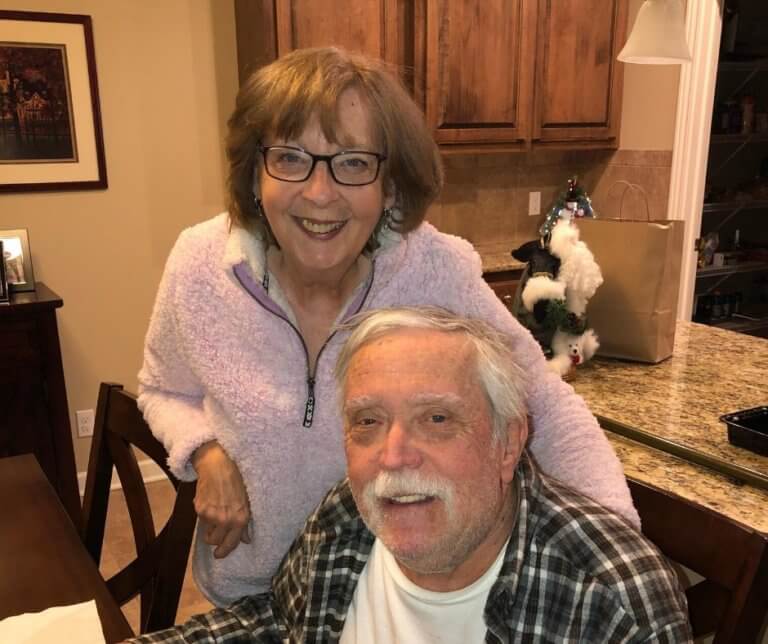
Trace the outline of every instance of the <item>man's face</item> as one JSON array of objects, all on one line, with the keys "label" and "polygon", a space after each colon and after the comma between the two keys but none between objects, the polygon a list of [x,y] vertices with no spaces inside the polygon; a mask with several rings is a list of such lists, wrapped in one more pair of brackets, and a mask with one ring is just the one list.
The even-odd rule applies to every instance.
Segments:
[{"label": "man's face", "polygon": [[396,331],[364,346],[351,358],[343,406],[349,481],[357,505],[367,525],[388,548],[404,568],[422,575],[450,573],[459,567],[480,568],[494,559],[511,529],[509,487],[526,435],[525,427],[511,429],[508,439],[494,445],[490,409],[476,374],[474,348],[463,334],[414,329]]}]

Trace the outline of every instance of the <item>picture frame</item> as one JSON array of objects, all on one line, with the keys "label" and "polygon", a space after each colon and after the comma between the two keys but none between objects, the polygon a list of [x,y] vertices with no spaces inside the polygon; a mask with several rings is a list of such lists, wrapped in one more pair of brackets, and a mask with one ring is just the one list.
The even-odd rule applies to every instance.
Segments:
[{"label": "picture frame", "polygon": [[0,193],[104,189],[108,187],[91,17],[86,15],[0,10]]},{"label": "picture frame", "polygon": [[3,261],[5,276],[9,293],[35,290],[35,282],[28,233],[26,229],[12,229],[10,230],[0,230],[0,241],[3,245]]},{"label": "picture frame", "polygon": [[[8,286],[6,278],[4,261],[0,261],[0,304],[9,303],[9,297]],[[0,239],[0,257],[3,257],[3,243]]]}]

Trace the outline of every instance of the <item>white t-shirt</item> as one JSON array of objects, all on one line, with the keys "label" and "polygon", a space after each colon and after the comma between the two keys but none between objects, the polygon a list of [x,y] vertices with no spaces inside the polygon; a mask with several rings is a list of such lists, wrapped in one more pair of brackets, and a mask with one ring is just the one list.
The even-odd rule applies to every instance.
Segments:
[{"label": "white t-shirt", "polygon": [[358,582],[352,603],[349,608],[339,644],[392,644],[396,643],[419,644],[467,644],[484,642],[487,628],[483,620],[483,614],[488,595],[502,567],[506,546],[502,547],[495,561],[485,574],[469,586],[453,592],[436,592],[423,589],[411,582],[403,573],[393,556],[377,538],[371,554]]}]

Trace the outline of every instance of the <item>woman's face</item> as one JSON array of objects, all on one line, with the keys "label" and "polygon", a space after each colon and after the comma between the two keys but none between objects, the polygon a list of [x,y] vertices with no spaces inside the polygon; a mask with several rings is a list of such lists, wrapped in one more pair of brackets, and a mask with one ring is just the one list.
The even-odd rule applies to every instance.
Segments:
[{"label": "woman's face", "polygon": [[[264,169],[261,157],[258,172],[258,191],[266,217],[281,249],[286,268],[300,276],[341,280],[359,256],[372,233],[384,208],[392,205],[394,197],[384,197],[382,185],[382,171],[373,183],[361,186],[340,185],[332,178],[327,162],[318,161],[309,177],[301,182],[288,182],[273,178]],[[261,143],[265,146],[294,146],[314,154],[328,155],[345,150],[367,151],[384,154],[372,141],[369,114],[357,91],[352,89],[343,92],[339,100],[339,121],[345,129],[337,136],[343,145],[331,143],[325,139],[317,116],[312,118],[300,136],[287,140],[269,136]]]}]

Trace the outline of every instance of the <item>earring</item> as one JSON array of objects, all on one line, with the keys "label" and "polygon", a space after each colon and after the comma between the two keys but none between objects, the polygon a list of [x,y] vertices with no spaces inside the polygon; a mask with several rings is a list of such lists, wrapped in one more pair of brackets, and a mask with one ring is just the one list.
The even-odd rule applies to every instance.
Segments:
[{"label": "earring", "polygon": [[392,207],[388,207],[383,210],[381,224],[381,228],[386,228],[392,230],[395,217],[394,210],[396,210]]},{"label": "earring", "polygon": [[254,195],[254,203],[256,207],[257,213],[258,218],[263,220],[265,217],[262,202],[258,196]]}]

